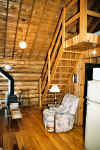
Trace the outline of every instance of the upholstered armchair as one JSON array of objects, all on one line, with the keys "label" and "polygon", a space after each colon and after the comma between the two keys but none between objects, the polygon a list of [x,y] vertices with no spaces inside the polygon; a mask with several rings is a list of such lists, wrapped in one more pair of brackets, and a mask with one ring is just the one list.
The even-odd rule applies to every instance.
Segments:
[{"label": "upholstered armchair", "polygon": [[74,122],[75,118],[75,114],[78,106],[79,99],[80,98],[70,94],[66,94],[63,99],[61,105],[58,107],[51,107],[48,109],[43,110],[43,121],[45,128],[48,132],[54,132],[52,131],[59,132],[65,132],[71,130],[73,127]]}]

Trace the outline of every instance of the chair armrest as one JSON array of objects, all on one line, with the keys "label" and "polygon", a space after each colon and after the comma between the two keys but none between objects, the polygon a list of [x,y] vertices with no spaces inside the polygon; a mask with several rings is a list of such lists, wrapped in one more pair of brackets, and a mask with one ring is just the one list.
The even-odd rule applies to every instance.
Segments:
[{"label": "chair armrest", "polygon": [[65,132],[71,130],[73,127],[74,122],[75,118],[73,115],[67,112],[68,113],[57,112],[55,115],[55,131],[58,132]]}]

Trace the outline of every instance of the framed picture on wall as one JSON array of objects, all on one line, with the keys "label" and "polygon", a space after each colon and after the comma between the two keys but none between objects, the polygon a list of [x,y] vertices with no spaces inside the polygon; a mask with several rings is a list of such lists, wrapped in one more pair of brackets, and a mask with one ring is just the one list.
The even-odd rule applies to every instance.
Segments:
[{"label": "framed picture on wall", "polygon": [[73,83],[77,83],[78,81],[77,74],[73,74]]}]

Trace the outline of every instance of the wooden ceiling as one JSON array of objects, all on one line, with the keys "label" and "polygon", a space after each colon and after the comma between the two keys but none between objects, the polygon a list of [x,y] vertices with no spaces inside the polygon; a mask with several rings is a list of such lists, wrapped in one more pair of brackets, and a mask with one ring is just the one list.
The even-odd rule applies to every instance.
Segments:
[{"label": "wooden ceiling", "polygon": [[[62,7],[63,7],[68,4],[71,0],[0,0],[0,58],[4,58],[4,57],[13,59],[26,59],[44,61],[45,58],[53,37],[60,14]],[[99,2],[95,0],[89,1],[91,0],[88,0],[88,4],[89,2],[88,8],[97,9],[95,10],[99,11]],[[19,42],[23,40],[27,42],[27,48],[22,50],[19,46]],[[93,25],[94,20],[90,18],[89,21],[88,30],[93,32],[93,27],[90,26]],[[95,26],[98,26],[100,23],[98,20]],[[72,14],[73,10],[68,13]]]},{"label": "wooden ceiling", "polygon": [[[61,10],[61,8],[67,3],[63,0],[0,0],[0,56],[1,58],[22,59],[30,59],[35,60],[44,61],[46,55],[51,42],[59,17]],[[19,42],[23,40],[27,42],[27,48],[22,50],[19,46]]]}]

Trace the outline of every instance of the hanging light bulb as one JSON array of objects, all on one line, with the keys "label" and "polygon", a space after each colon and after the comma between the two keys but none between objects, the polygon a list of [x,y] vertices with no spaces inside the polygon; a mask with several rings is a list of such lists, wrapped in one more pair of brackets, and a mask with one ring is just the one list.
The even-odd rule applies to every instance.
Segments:
[{"label": "hanging light bulb", "polygon": [[25,48],[27,47],[27,43],[25,41],[21,41],[19,44],[20,48],[24,49]]}]

